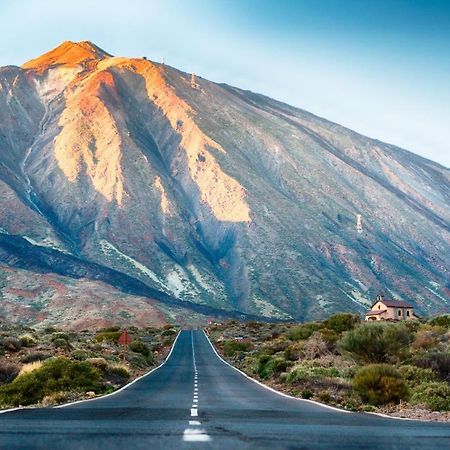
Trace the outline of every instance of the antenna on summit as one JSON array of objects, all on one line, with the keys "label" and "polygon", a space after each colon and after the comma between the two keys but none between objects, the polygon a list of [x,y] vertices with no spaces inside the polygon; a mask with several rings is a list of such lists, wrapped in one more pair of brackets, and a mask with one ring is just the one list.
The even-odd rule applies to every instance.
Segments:
[{"label": "antenna on summit", "polygon": [[192,73],[191,76],[191,88],[196,89],[200,88],[199,87],[199,86],[196,82],[196,78],[195,73]]},{"label": "antenna on summit", "polygon": [[162,57],[161,64],[164,65],[165,65],[165,59],[166,58]]}]

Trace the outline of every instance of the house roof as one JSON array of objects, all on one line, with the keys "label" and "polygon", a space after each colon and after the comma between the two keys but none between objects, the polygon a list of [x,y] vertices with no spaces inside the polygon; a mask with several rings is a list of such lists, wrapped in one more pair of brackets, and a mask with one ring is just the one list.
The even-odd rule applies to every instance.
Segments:
[{"label": "house roof", "polygon": [[380,301],[381,302],[386,306],[389,307],[400,307],[413,308],[413,305],[410,304],[406,302],[397,300],[390,300],[380,299],[382,300],[377,299],[373,304],[371,307],[371,308],[377,303]]}]

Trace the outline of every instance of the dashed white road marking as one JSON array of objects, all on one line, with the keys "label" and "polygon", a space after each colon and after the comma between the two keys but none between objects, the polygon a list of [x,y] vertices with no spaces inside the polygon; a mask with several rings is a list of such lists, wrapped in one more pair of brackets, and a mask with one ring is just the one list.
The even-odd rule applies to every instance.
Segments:
[{"label": "dashed white road marking", "polygon": [[190,420],[189,423],[190,426],[197,426],[201,425],[201,422],[196,420]]},{"label": "dashed white road marking", "polygon": [[211,437],[202,429],[195,429],[187,428],[184,432],[183,437],[183,441],[188,442],[207,442],[211,441]]},{"label": "dashed white road marking", "polygon": [[192,408],[191,411],[191,417],[198,417],[198,410],[196,408]]}]

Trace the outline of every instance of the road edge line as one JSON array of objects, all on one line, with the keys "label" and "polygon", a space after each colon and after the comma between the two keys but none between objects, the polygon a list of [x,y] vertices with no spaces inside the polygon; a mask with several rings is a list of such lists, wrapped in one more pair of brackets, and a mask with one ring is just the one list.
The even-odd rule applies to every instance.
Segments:
[{"label": "road edge line", "polygon": [[93,398],[89,399],[84,399],[60,405],[54,406],[53,409],[62,408],[77,404],[103,399],[112,396],[121,392],[138,381],[146,377],[157,370],[161,368],[168,361],[171,356],[181,332],[181,329],[177,335],[172,345],[171,349],[169,353],[161,364],[142,375],[133,380],[129,383],[123,386],[117,390],[110,393]]},{"label": "road edge line", "polygon": [[432,422],[434,421],[399,417],[391,416],[382,413],[370,412],[364,412],[350,411],[342,409],[315,401],[314,400],[297,398],[279,391],[271,387],[264,384],[248,375],[222,358],[215,348],[204,329],[202,330],[210,345],[214,352],[220,360],[232,368],[240,373],[248,379],[254,382],[264,388],[274,393],[284,397],[299,401],[308,402],[329,409],[339,412],[351,414],[357,413],[370,414],[378,416],[385,418],[410,421],[428,422]]}]

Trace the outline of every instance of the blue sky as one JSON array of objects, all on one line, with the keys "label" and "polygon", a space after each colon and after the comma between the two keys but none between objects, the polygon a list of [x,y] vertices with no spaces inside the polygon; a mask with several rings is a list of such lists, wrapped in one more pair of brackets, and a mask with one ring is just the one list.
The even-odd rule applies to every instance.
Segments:
[{"label": "blue sky", "polygon": [[332,120],[369,136],[400,146],[450,167],[450,145],[447,131],[450,126],[450,0],[138,0],[71,0],[16,0],[0,2],[0,65],[20,64],[54,47],[64,40],[90,40],[114,55],[143,56],[158,61],[163,57],[168,64],[215,81],[224,82],[265,94]]}]

